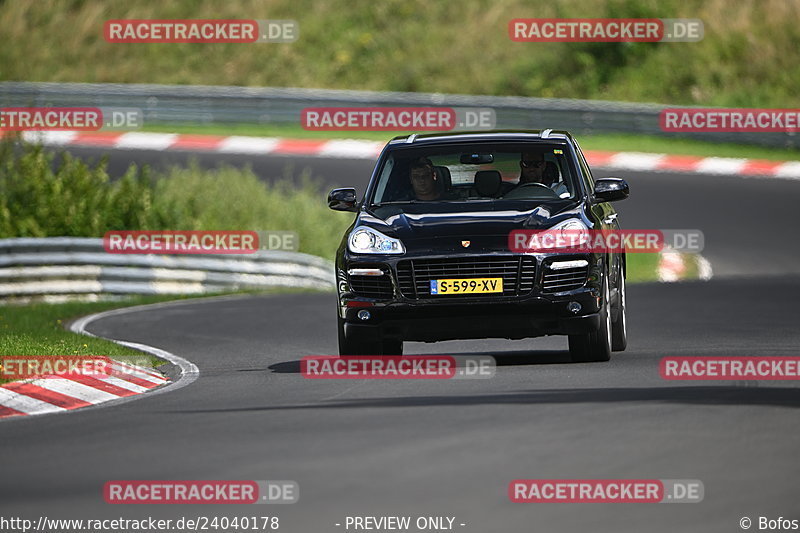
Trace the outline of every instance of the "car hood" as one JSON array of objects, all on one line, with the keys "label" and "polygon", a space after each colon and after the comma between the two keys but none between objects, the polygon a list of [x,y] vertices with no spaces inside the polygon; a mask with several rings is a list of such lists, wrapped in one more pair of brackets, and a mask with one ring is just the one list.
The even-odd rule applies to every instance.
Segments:
[{"label": "car hood", "polygon": [[444,210],[437,212],[415,212],[383,209],[362,213],[357,225],[369,226],[387,235],[398,238],[409,248],[434,249],[444,251],[468,248],[473,249],[508,250],[508,235],[512,230],[527,229],[545,229],[567,218],[578,216],[582,205],[571,203],[529,205],[523,209],[493,205],[472,207],[458,211]]}]

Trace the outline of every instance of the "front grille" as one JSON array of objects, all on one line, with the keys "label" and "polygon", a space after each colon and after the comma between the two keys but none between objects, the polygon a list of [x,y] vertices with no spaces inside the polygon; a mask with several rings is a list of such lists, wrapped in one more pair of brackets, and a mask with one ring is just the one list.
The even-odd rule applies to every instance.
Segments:
[{"label": "front grille", "polygon": [[389,298],[393,297],[393,290],[391,280],[388,275],[378,276],[359,276],[349,276],[349,281],[352,292],[359,296],[373,298]]},{"label": "front grille", "polygon": [[[536,265],[535,259],[528,256],[487,256],[483,257],[473,257],[405,260],[398,263],[398,284],[401,292],[405,297],[414,299],[430,297],[430,281],[437,279],[460,279],[494,277],[501,277],[503,281],[503,296],[514,296],[527,294],[533,289]],[[499,293],[471,294],[475,297],[488,297],[500,295]],[[443,299],[450,296],[436,296]],[[454,295],[461,298],[464,296]]]},{"label": "front grille", "polygon": [[586,283],[588,272],[588,265],[582,267],[578,267],[560,270],[551,270],[545,266],[542,292],[559,292],[572,290],[580,288]]}]

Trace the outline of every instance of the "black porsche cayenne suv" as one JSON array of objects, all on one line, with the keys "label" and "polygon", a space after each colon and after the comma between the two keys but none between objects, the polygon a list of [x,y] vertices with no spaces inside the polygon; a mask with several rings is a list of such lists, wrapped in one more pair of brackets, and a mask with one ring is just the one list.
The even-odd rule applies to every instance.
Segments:
[{"label": "black porsche cayenne suv", "polygon": [[557,251],[517,252],[509,247],[509,236],[513,230],[566,230],[619,229],[616,213],[610,202],[628,197],[628,184],[619,178],[594,179],[576,140],[567,131],[536,131],[499,131],[412,135],[393,138],[382,151],[363,198],[359,201],[354,188],[333,189],[327,198],[331,209],[358,213],[341,241],[336,258],[339,351],[341,355],[401,355],[404,341],[431,342],[458,339],[495,338],[518,339],[548,335],[568,335],[570,355],[574,361],[607,361],[611,352],[626,348],[625,251],[574,253]]}]

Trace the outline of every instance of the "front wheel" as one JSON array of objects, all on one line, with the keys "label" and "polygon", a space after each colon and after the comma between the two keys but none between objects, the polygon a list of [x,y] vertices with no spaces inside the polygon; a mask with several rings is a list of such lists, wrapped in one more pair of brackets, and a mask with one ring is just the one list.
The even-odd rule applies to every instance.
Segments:
[{"label": "front wheel", "polygon": [[624,268],[620,265],[618,289],[618,294],[616,310],[616,318],[612,323],[612,342],[611,346],[613,351],[624,351],[627,346],[627,328],[626,309],[627,305],[626,300],[626,284]]},{"label": "front wheel", "polygon": [[356,335],[345,335],[344,324],[344,319],[338,317],[338,340],[339,356],[370,355],[379,355],[381,347],[380,343],[366,341],[360,338]]},{"label": "front wheel", "polygon": [[346,335],[344,328],[344,320],[338,317],[338,344],[340,356],[351,356],[364,355],[373,356],[377,355],[400,356],[403,354],[403,341],[399,339],[385,339],[382,341],[365,341],[355,334]]},{"label": "front wheel", "polygon": [[599,312],[601,323],[599,330],[587,334],[569,335],[569,349],[572,362],[604,362],[610,360],[612,340],[612,327],[610,303],[610,293],[607,275],[603,285],[603,295],[602,304]]},{"label": "front wheel", "polygon": [[403,341],[398,339],[384,339],[382,343],[382,354],[389,356],[403,356]]}]

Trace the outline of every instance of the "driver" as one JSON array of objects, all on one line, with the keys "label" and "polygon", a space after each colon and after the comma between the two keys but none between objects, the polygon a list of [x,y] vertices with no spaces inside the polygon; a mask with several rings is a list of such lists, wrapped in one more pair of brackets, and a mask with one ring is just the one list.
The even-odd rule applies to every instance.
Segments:
[{"label": "driver", "polygon": [[[554,191],[559,197],[563,197],[565,192],[569,196],[569,191],[564,183],[558,181],[558,171],[555,163],[545,161],[543,153],[537,152],[524,152],[521,154],[520,165],[521,172],[518,186],[530,183],[536,183],[547,187]],[[548,165],[551,167],[549,170]]]},{"label": "driver", "polygon": [[545,166],[545,162],[543,153],[535,152],[524,152],[521,154],[520,165],[521,171],[519,181],[519,185],[522,185],[526,183],[543,183],[543,175]]}]

